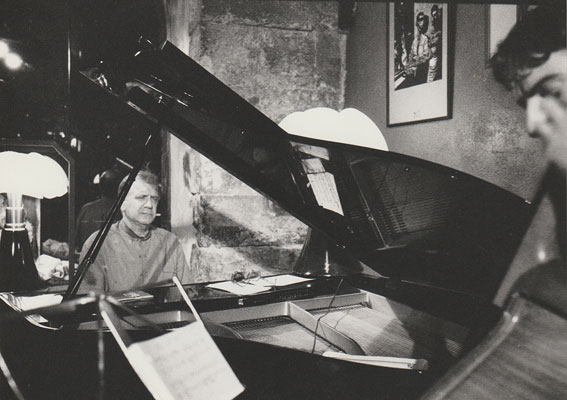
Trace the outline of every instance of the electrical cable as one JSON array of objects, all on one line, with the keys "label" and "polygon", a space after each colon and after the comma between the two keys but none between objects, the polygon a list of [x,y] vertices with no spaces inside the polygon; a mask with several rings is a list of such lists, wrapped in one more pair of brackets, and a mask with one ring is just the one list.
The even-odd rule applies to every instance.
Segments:
[{"label": "electrical cable", "polygon": [[314,331],[314,335],[313,346],[311,352],[311,354],[313,354],[315,350],[317,337],[317,332],[319,324],[321,319],[328,315],[331,309],[333,303],[335,299],[344,280],[342,277],[331,299],[327,308],[326,312],[317,319],[316,326]]}]

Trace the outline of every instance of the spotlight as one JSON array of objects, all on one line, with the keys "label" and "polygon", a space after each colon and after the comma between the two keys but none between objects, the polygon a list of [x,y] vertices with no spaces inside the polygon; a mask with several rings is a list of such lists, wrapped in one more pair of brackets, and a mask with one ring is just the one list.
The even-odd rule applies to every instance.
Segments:
[{"label": "spotlight", "polygon": [[12,70],[16,70],[20,68],[22,66],[23,62],[22,58],[17,54],[15,53],[9,53],[4,57],[4,61],[7,67]]}]

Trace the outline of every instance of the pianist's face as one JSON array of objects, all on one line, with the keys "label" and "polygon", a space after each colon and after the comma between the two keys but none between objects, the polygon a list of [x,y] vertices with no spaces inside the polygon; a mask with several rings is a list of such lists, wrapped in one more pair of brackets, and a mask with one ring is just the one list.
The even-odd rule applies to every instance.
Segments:
[{"label": "pianist's face", "polygon": [[526,117],[527,129],[530,136],[539,138],[544,142],[547,160],[565,172],[567,166],[567,50],[563,49],[552,53],[547,61],[531,70],[518,85],[521,93],[520,101],[526,108]]},{"label": "pianist's face", "polygon": [[148,226],[152,223],[156,216],[157,205],[159,201],[159,193],[156,187],[137,178],[132,185],[122,205],[121,210],[124,218],[126,218],[131,222],[139,226]]}]

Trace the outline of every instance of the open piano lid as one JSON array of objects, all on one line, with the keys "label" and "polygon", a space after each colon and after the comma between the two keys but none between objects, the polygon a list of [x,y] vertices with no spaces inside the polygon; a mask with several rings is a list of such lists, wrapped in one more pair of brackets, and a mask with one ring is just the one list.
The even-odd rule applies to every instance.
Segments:
[{"label": "open piano lid", "polygon": [[166,42],[160,50],[149,49],[139,52],[131,60],[105,72],[107,80],[124,90],[104,90],[84,74],[79,74],[82,90],[92,91],[75,97],[75,107],[86,107],[79,103],[102,91],[111,96],[106,100],[126,104],[149,119],[166,126],[173,134],[316,230],[323,233],[339,249],[344,249],[368,266],[387,277],[461,291],[488,298],[493,296],[504,275],[532,214],[531,206],[522,199],[480,179],[430,162],[399,154],[289,135],[276,124],[170,43]]}]

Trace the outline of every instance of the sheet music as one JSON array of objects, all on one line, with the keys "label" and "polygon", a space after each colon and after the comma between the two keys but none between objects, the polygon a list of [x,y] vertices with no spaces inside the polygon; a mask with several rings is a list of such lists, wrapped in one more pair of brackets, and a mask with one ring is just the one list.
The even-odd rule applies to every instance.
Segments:
[{"label": "sheet music", "polygon": [[226,281],[209,284],[206,286],[208,287],[225,291],[241,296],[262,293],[271,290],[272,287],[285,286],[310,280],[313,278],[305,278],[287,274],[285,275],[281,275],[256,278],[242,282]]},{"label": "sheet music", "polygon": [[324,208],[335,212],[343,216],[344,214],[340,201],[334,177],[331,173],[326,172],[324,173],[309,174],[307,175],[316,199],[319,205]]},{"label": "sheet music", "polygon": [[285,274],[286,275],[281,275],[262,277],[261,279],[266,285],[273,286],[285,286],[289,285],[303,282],[313,280],[313,278],[306,278],[293,275]]},{"label": "sheet music", "polygon": [[[45,294],[33,296],[16,296],[10,293],[0,293],[0,300],[2,300],[13,309],[17,311],[28,311],[37,308],[50,306],[60,304],[63,296],[55,294]],[[51,329],[57,329],[55,328],[50,328],[44,325],[48,321],[40,315],[33,314],[35,315],[29,315],[24,318],[34,325],[44,328]]]},{"label": "sheet music", "polygon": [[309,159],[305,159],[301,161],[304,170],[307,174],[318,173],[324,173],[325,171],[324,167],[320,158],[311,158]]},{"label": "sheet music", "polygon": [[206,286],[208,287],[229,292],[241,296],[250,295],[264,292],[272,290],[270,286],[263,285],[258,279],[253,279],[246,282],[240,282],[226,281],[210,284]]},{"label": "sheet music", "polygon": [[330,159],[328,150],[326,148],[298,143],[294,142],[290,142],[295,149],[300,152],[311,155],[318,158],[328,160]]},{"label": "sheet music", "polygon": [[242,392],[244,388],[236,376],[200,320],[191,324],[155,338],[141,342],[134,343],[127,348],[126,355],[129,361],[140,378],[155,398],[159,400],[174,400],[181,399],[193,400],[232,399]]},{"label": "sheet music", "polygon": [[37,308],[50,306],[60,304],[62,300],[62,296],[57,294],[46,294],[31,296],[16,296],[10,293],[0,293],[0,298],[9,305],[13,308],[20,311],[26,311],[31,310]]}]

